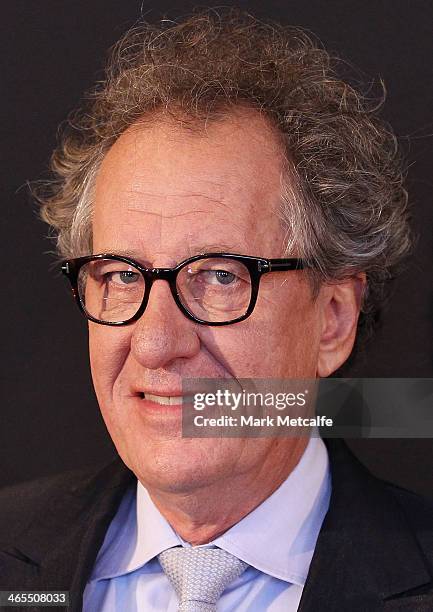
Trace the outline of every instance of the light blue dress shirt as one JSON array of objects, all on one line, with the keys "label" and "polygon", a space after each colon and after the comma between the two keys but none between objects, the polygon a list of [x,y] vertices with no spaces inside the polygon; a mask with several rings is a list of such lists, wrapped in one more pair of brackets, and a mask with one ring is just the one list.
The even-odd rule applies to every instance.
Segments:
[{"label": "light blue dress shirt", "polygon": [[[297,610],[320,529],[329,504],[331,486],[327,450],[320,437],[311,437],[302,458],[289,476],[273,494],[249,514],[223,534],[208,544],[218,546],[248,563],[250,567],[225,590],[218,603],[217,610],[223,612],[244,612],[248,611],[293,612]],[[84,592],[83,612],[177,612],[178,598],[155,556],[166,549],[177,545],[188,546],[172,528],[154,505],[146,489],[137,481],[137,487],[127,491],[108,529]]]}]

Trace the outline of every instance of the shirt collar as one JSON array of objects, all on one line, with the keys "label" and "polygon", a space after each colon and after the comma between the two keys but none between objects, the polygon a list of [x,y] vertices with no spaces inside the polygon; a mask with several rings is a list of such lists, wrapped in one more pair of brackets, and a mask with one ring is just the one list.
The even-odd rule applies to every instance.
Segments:
[{"label": "shirt collar", "polygon": [[102,546],[97,557],[90,580],[100,580],[120,576],[131,572],[146,564],[154,557],[167,548],[182,545],[182,541],[153,503],[147,491],[138,480],[136,486],[128,490],[124,496],[117,512],[108,529]]},{"label": "shirt collar", "polygon": [[259,570],[282,580],[301,585],[305,583],[316,542],[322,523],[329,506],[330,492],[329,462],[326,448],[320,437],[311,437],[304,453],[294,470],[275,492],[250,513],[221,536],[214,540],[214,544],[233,554]]},{"label": "shirt collar", "polygon": [[[305,451],[295,468],[275,492],[244,518],[211,543],[235,555],[260,571],[285,581],[301,585],[305,583],[320,528],[329,505],[330,490],[329,463],[325,445],[319,437],[311,437]],[[90,580],[98,580],[117,577],[132,572],[146,564],[162,551],[174,546],[189,546],[173,529],[155,506],[143,485],[137,480],[137,486],[127,491],[108,530],[94,566]]]}]

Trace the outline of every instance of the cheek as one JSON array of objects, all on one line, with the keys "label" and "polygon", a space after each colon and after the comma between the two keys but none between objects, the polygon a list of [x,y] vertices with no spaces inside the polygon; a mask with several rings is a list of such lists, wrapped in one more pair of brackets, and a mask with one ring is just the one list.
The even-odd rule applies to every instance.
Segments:
[{"label": "cheek", "polygon": [[219,330],[213,342],[204,344],[214,360],[223,366],[229,376],[237,378],[263,378],[276,376],[275,372],[276,368],[280,369],[287,353],[285,346],[290,344],[281,332],[281,328],[277,328],[270,321],[251,318],[230,328]]},{"label": "cheek", "polygon": [[130,342],[131,334],[131,330],[99,325],[89,322],[89,342],[90,362],[94,386],[101,408],[112,395],[113,387],[121,372],[130,350]]},{"label": "cheek", "polygon": [[317,364],[320,335],[320,318],[317,304],[312,302],[309,294],[304,296],[300,292],[296,301],[286,296],[271,295],[269,299],[262,302],[261,307],[256,309],[251,317],[245,321],[244,328],[240,330],[236,343],[239,360],[239,377],[279,377],[283,378],[292,377],[315,377]]}]

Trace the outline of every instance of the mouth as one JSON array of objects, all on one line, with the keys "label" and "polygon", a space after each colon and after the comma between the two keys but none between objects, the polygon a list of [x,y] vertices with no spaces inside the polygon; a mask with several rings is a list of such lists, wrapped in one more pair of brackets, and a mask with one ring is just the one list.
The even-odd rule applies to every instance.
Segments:
[{"label": "mouth", "polygon": [[138,397],[143,400],[149,401],[157,404],[166,406],[168,405],[172,406],[179,405],[183,405],[183,396],[179,395],[180,396],[174,396],[154,395],[149,393],[139,392]]}]

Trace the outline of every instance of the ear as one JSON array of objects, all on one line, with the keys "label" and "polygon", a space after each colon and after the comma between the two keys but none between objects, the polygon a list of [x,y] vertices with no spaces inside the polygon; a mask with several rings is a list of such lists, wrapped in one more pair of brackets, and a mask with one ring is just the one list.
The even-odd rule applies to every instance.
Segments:
[{"label": "ear", "polygon": [[324,285],[321,290],[322,310],[322,332],[320,340],[317,370],[317,377],[328,377],[346,361],[350,354],[354,344],[363,294],[366,286],[366,276],[364,272],[338,283]]}]

